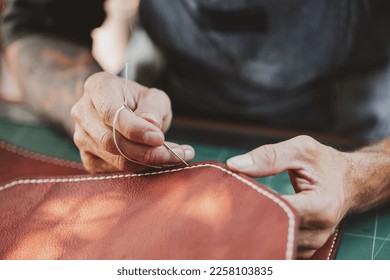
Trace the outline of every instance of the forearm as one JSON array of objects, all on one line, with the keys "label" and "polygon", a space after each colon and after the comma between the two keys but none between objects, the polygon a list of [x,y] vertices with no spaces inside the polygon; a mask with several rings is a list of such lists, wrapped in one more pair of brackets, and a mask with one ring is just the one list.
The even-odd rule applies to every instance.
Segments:
[{"label": "forearm", "polygon": [[49,38],[42,36],[32,35],[18,40],[12,43],[6,50],[6,59],[22,90],[25,95],[26,100],[36,112],[40,114],[46,121],[53,122],[59,124],[70,133],[73,133],[74,125],[70,115],[71,108],[82,95],[84,82],[90,75],[101,70],[93,58],[91,54],[90,50],[69,42],[54,38]]},{"label": "forearm", "polygon": [[347,184],[351,186],[349,193],[351,200],[351,212],[361,212],[390,201],[390,137],[377,143],[361,149],[351,154],[350,157],[351,166]]}]

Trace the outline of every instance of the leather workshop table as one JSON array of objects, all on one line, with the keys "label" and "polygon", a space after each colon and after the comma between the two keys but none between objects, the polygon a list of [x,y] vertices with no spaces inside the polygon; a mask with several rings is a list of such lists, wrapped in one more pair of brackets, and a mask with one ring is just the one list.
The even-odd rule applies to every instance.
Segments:
[{"label": "leather workshop table", "polygon": [[[363,214],[347,218],[345,229],[337,255],[335,259],[390,259],[390,204],[388,206]],[[43,125],[20,123],[4,119],[0,119],[0,138],[8,142],[28,150],[61,158],[76,161],[80,161],[79,155],[77,150],[70,139],[64,135]],[[184,141],[187,143],[193,145],[196,151],[196,156],[195,161],[210,160],[216,160],[224,163],[229,157],[248,151],[248,149],[226,146],[206,144],[202,142],[192,142]],[[263,184],[282,194],[287,194],[293,192],[287,173],[283,173],[278,175],[257,180]],[[179,136],[173,136],[167,137],[178,142],[184,142]]]}]

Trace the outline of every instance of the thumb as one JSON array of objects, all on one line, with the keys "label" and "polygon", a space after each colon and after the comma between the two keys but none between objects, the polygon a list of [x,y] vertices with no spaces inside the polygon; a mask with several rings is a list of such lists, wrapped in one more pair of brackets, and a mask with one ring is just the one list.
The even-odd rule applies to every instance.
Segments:
[{"label": "thumb", "polygon": [[300,153],[302,150],[302,143],[304,146],[304,142],[300,141],[300,137],[296,137],[289,140],[275,144],[264,145],[251,151],[248,153],[231,158],[226,162],[229,168],[235,171],[241,172],[252,177],[271,176],[287,170],[296,169],[300,169],[299,160],[297,160],[301,157]]}]

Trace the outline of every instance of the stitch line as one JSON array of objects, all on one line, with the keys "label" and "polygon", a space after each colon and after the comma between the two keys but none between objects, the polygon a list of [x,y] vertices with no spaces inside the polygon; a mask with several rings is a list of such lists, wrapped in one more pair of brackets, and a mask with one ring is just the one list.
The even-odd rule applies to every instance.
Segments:
[{"label": "stitch line", "polygon": [[0,191],[19,185],[47,183],[83,182],[88,181],[100,181],[112,179],[118,179],[140,177],[164,174],[204,167],[208,167],[215,168],[231,176],[250,187],[254,190],[272,201],[282,208],[282,209],[286,214],[288,218],[288,229],[286,249],[285,256],[288,260],[292,259],[294,250],[295,228],[295,218],[292,210],[285,202],[270,192],[262,189],[250,181],[231,171],[217,165],[211,164],[199,164],[181,168],[136,174],[125,174],[102,176],[95,176],[75,178],[54,178],[32,179],[24,179],[13,181],[2,186],[0,186]]},{"label": "stitch line", "polygon": [[331,247],[328,254],[327,260],[330,260],[332,253],[335,247],[335,245],[339,232],[339,228],[337,228],[337,229],[334,236]]},{"label": "stitch line", "polygon": [[85,169],[78,163],[53,157],[25,150],[0,140],[0,148],[2,148],[12,153],[28,158],[57,165],[81,170]]}]

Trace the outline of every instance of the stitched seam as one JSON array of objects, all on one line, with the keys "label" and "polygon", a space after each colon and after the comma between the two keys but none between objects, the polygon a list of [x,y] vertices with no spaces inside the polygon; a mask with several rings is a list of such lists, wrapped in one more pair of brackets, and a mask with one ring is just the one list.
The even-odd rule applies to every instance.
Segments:
[{"label": "stitched seam", "polygon": [[339,233],[339,229],[338,227],[335,233],[335,235],[333,239],[332,244],[327,257],[327,260],[330,260],[332,253],[335,247],[336,241]]},{"label": "stitched seam", "polygon": [[114,175],[77,178],[58,178],[28,179],[24,179],[13,181],[2,186],[0,186],[0,191],[19,185],[28,184],[53,183],[78,182],[93,181],[100,181],[112,179],[116,179],[140,177],[163,174],[204,167],[212,167],[224,172],[250,187],[275,203],[285,212],[289,220],[285,258],[289,260],[292,259],[294,250],[295,228],[295,218],[292,210],[285,202],[270,192],[264,190],[248,180],[231,171],[219,166],[212,164],[199,164],[196,165],[168,170],[145,173],[137,174],[124,174]]},{"label": "stitched seam", "polygon": [[3,141],[0,141],[0,148],[3,148],[8,151],[12,153],[17,154],[24,157],[36,160],[53,164],[60,166],[61,166],[82,170],[84,170],[78,163],[61,159],[44,155],[24,150],[15,146],[9,144]]}]

